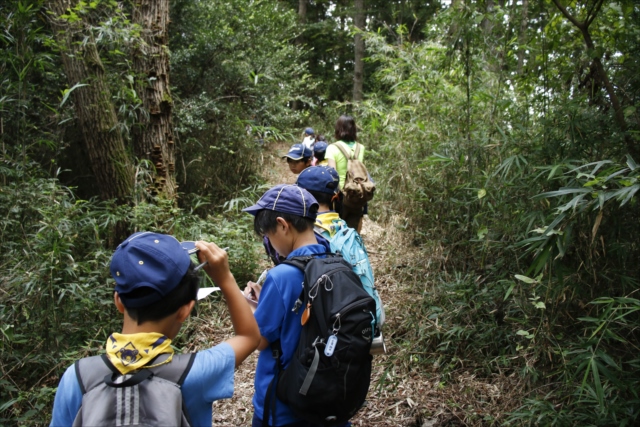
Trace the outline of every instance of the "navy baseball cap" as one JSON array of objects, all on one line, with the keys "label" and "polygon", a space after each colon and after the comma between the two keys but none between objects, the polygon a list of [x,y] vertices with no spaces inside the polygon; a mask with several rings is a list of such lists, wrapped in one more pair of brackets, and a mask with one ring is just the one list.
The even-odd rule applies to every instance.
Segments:
[{"label": "navy baseball cap", "polygon": [[315,166],[304,169],[299,175],[295,184],[309,191],[315,191],[330,194],[334,194],[337,192],[339,183],[339,176],[337,172],[334,168],[327,166]]},{"label": "navy baseball cap", "polygon": [[260,211],[265,209],[309,218],[315,221],[319,206],[315,198],[306,190],[300,186],[288,184],[280,184],[266,191],[260,199],[254,205],[242,210],[255,216]]},{"label": "navy baseball cap", "polygon": [[[116,283],[115,289],[126,308],[139,308],[147,306],[160,300],[177,287],[186,273],[191,263],[190,254],[197,252],[194,241],[181,243],[171,235],[148,232],[139,232],[130,236],[117,247],[111,259],[110,272]],[[137,298],[130,296],[132,292],[142,288],[150,288],[153,292]]]},{"label": "navy baseball cap", "polygon": [[305,130],[305,134],[308,135],[313,135],[314,133],[314,132],[313,128],[309,127],[308,126]]},{"label": "navy baseball cap", "polygon": [[328,146],[327,142],[323,141],[316,141],[314,147],[314,153],[316,152],[320,153],[325,152]]},{"label": "navy baseball cap", "polygon": [[287,157],[293,160],[301,160],[305,158],[311,158],[313,155],[311,149],[303,144],[295,144],[291,146],[291,147],[288,153],[281,158]]}]

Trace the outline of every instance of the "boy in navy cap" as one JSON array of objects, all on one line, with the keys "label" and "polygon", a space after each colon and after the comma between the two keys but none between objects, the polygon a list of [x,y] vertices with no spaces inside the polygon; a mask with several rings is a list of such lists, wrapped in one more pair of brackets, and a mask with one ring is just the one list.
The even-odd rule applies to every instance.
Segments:
[{"label": "boy in navy cap", "polygon": [[313,158],[313,153],[312,149],[307,147],[303,144],[293,144],[288,153],[281,158],[287,158],[287,162],[291,172],[297,175],[303,170],[311,165]]},{"label": "boy in navy cap", "polygon": [[315,158],[313,166],[324,166],[328,165],[328,161],[329,160],[325,159],[326,150],[328,146],[327,142],[323,140],[317,140],[314,146],[314,158]]},{"label": "boy in navy cap", "polygon": [[295,184],[305,189],[318,201],[319,208],[315,224],[317,231],[322,230],[321,235],[327,239],[331,240],[337,230],[336,223],[341,221],[339,215],[336,211],[335,204],[339,202],[338,192],[339,180],[339,176],[337,172],[334,168],[327,166],[313,166],[301,171]]},{"label": "boy in navy cap", "polygon": [[[170,345],[195,305],[200,279],[189,254],[196,251],[205,271],[221,290],[227,302],[235,336],[214,347],[197,353],[181,387],[184,405],[193,426],[210,426],[212,417],[212,401],[233,396],[235,368],[256,349],[260,338],[260,333],[248,303],[238,290],[236,282],[229,269],[227,253],[214,244],[201,241],[180,243],[172,236],[149,232],[140,232],[131,236],[119,245],[112,256],[110,271],[116,282],[114,301],[117,309],[123,316],[122,332],[110,334],[105,346],[109,362],[123,375],[171,362],[174,351]],[[71,426],[80,410],[83,396],[73,364],[62,376],[55,398],[51,427]]]},{"label": "boy in navy cap", "polygon": [[[304,278],[303,272],[294,266],[286,264],[280,264],[268,271],[267,277],[261,289],[250,282],[245,290],[245,295],[254,295],[258,301],[257,309],[254,314],[258,323],[262,337],[258,347],[260,353],[256,370],[255,385],[255,393],[253,398],[254,412],[252,427],[263,426],[264,404],[268,387],[277,370],[276,362],[269,348],[270,344],[280,339],[282,351],[280,359],[284,367],[288,366],[295,351],[302,328],[301,323],[302,310],[295,312],[291,310],[299,296]],[[254,229],[259,236],[267,236],[280,255],[288,258],[307,255],[326,253],[326,248],[317,242],[313,227],[318,209],[318,204],[311,194],[299,186],[291,185],[278,185],[267,191],[255,205],[243,210],[255,216]],[[305,427],[310,425],[294,416],[290,409],[276,398],[275,410],[271,409],[268,424],[272,426]]]}]

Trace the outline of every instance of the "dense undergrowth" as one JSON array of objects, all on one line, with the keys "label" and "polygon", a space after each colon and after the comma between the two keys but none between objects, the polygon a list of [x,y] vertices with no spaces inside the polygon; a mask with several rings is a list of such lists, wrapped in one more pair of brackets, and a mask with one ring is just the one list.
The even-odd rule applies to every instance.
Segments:
[{"label": "dense undergrowth", "polygon": [[[391,215],[404,214],[416,245],[441,247],[440,261],[427,289],[423,280],[408,277],[422,298],[413,305],[403,327],[395,334],[414,362],[445,375],[471,367],[475,374],[517,373],[528,387],[516,393],[522,400],[513,407],[518,409],[498,422],[515,425],[635,425],[640,417],[638,351],[640,316],[639,213],[637,196],[640,170],[608,112],[589,100],[591,93],[567,90],[551,70],[562,69],[562,57],[551,63],[532,64],[545,78],[552,96],[526,91],[531,80],[507,71],[514,64],[506,38],[495,58],[488,58],[474,44],[481,40],[480,28],[469,24],[477,12],[466,7],[456,20],[462,31],[459,49],[448,47],[443,28],[434,23],[431,41],[392,46],[373,34],[366,40],[379,64],[378,79],[390,89],[386,95],[374,96],[353,110],[363,130],[362,141],[369,143],[373,177],[380,179],[377,208],[370,211],[382,222]],[[569,37],[551,26],[544,33],[568,44]],[[633,68],[635,63],[626,63],[618,70],[622,74]],[[465,421],[475,426],[491,422],[469,418]],[[505,83],[500,73],[511,75]]]},{"label": "dense undergrowth", "polygon": [[[74,359],[95,353],[103,344],[110,332],[119,330],[121,321],[113,303],[113,283],[108,268],[112,252],[113,233],[118,223],[127,222],[133,231],[146,230],[169,233],[183,240],[205,239],[230,248],[232,272],[239,282],[254,277],[259,255],[250,217],[231,211],[201,218],[160,201],[154,204],[144,203],[129,207],[117,207],[108,203],[78,199],[71,189],[60,184],[58,180],[44,176],[36,164],[12,164],[5,159],[2,175],[5,183],[0,194],[0,264],[3,274],[0,284],[0,371],[2,375],[0,382],[0,424],[41,425],[48,423],[53,396],[59,376]],[[187,343],[182,341],[191,334],[188,328],[174,344],[179,348]],[[206,302],[198,310],[206,315]]]}]

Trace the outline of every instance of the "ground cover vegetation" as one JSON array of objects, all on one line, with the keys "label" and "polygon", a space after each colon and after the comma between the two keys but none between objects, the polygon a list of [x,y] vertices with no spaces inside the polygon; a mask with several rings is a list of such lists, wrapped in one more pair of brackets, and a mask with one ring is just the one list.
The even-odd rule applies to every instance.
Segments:
[{"label": "ground cover vegetation", "polygon": [[[293,141],[308,124],[331,136],[335,118],[346,111],[357,118],[360,140],[368,146],[367,165],[379,187],[369,215],[380,224],[393,223],[411,236],[412,246],[389,249],[393,254],[412,253],[385,275],[405,284],[411,297],[389,338],[396,350],[386,360],[390,368],[377,387],[391,387],[404,370],[421,375],[437,374],[443,389],[462,371],[478,377],[517,377],[522,385],[497,412],[478,413],[459,408],[454,423],[465,425],[635,425],[640,417],[638,335],[640,329],[638,179],[640,116],[638,112],[640,10],[634,1],[468,1],[436,2],[244,0],[172,1],[167,11],[148,1],[7,0],[0,5],[0,267],[0,424],[46,425],[57,380],[71,360],[96,352],[108,332],[117,327],[108,272],[109,255],[124,235],[139,229],[168,232],[185,239],[205,238],[233,248],[233,271],[240,283],[254,276],[261,258],[248,219],[237,211],[260,193],[261,146],[277,140]],[[194,349],[189,339],[203,322],[194,318],[175,345]],[[216,297],[198,307],[204,314],[215,312]],[[149,132],[159,132],[157,147],[144,141]],[[415,424],[437,416],[423,408]],[[367,49],[357,54],[362,38]]]},{"label": "ground cover vegetation", "polygon": [[[437,242],[442,251],[441,273],[413,310],[405,329],[396,338],[420,354],[416,360],[428,370],[436,361],[442,370],[452,372],[464,368],[478,374],[513,373],[527,380],[529,391],[501,423],[548,425],[631,425],[638,421],[638,278],[638,183],[637,40],[639,9],[630,2],[574,2],[569,4],[510,2],[457,2],[438,15],[425,26],[425,41],[392,45],[375,33],[366,38],[370,59],[377,63],[376,80],[389,90],[373,93],[356,109],[366,136],[380,160],[373,176],[383,177],[381,201],[373,213],[405,212],[418,246]],[[483,423],[470,417],[465,422]]]}]

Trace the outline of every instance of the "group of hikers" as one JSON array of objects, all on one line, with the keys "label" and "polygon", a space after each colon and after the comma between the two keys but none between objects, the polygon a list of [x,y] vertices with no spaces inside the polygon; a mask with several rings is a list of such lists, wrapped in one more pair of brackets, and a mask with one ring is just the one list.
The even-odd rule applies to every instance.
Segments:
[{"label": "group of hikers", "polygon": [[[260,352],[255,372],[252,427],[268,426],[295,427],[351,426],[349,419],[363,406],[369,386],[372,359],[384,319],[384,311],[374,284],[370,263],[358,232],[372,190],[362,189],[349,196],[346,180],[364,173],[356,170],[365,150],[356,140],[356,125],[352,117],[342,115],[336,123],[335,144],[328,145],[307,128],[305,141],[292,147],[285,157],[298,177],[295,185],[281,184],[268,189],[254,205],[243,210],[254,216],[254,232],[264,240],[266,250],[275,265],[240,291],[229,267],[227,251],[210,241],[180,242],[170,235],[141,231],[126,238],[111,255],[110,272],[115,281],[114,302],[123,319],[122,332],[110,334],[105,345],[106,354],[78,360],[64,372],[56,392],[51,427],[116,425],[211,426],[213,401],[233,396],[235,369],[256,349]],[[196,304],[202,269],[224,294],[235,336],[213,347],[193,354],[175,354],[171,344]],[[327,160],[327,165],[310,165]]]},{"label": "group of hikers", "polygon": [[[285,157],[291,172],[297,175],[307,168],[314,166],[326,166],[337,171],[341,191],[336,191],[335,199],[332,203],[341,218],[345,220],[350,227],[355,229],[360,233],[364,214],[368,214],[368,206],[367,201],[372,197],[375,187],[362,163],[364,158],[365,146],[357,141],[357,129],[355,121],[351,116],[341,115],[335,125],[335,143],[328,144],[324,135],[320,135],[316,138],[313,128],[306,128],[304,132],[304,139],[301,143],[292,145]],[[348,184],[358,186],[358,198],[350,197]],[[366,177],[347,177],[348,172],[366,174]],[[356,185],[351,181],[359,179],[363,181]],[[356,163],[350,168],[350,163]]]}]

